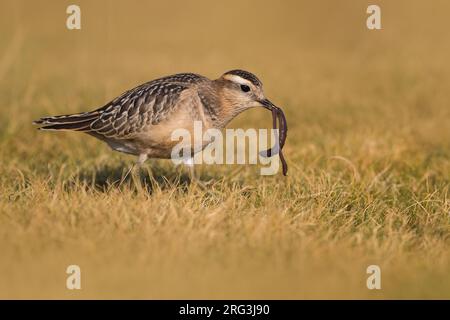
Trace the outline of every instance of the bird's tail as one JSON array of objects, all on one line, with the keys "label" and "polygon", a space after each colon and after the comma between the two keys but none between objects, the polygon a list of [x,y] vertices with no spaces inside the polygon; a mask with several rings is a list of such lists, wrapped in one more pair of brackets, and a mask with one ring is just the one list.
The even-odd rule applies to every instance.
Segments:
[{"label": "bird's tail", "polygon": [[82,131],[86,132],[91,130],[90,125],[99,117],[99,113],[94,111],[95,112],[89,112],[67,115],[53,116],[40,118],[40,119],[32,122],[36,125],[42,125],[37,129],[42,130],[63,130]]}]

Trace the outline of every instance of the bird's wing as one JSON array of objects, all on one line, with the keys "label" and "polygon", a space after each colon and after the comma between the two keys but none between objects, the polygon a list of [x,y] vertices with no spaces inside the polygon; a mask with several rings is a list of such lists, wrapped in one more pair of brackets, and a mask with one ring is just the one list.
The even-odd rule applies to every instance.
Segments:
[{"label": "bird's wing", "polygon": [[197,74],[184,73],[154,80],[143,84],[125,92],[104,106],[94,111],[71,115],[59,116],[42,118],[34,123],[44,125],[41,129],[47,130],[52,129],[56,130],[61,129],[81,131],[111,138],[123,139],[130,138],[141,132],[149,126],[157,124],[166,118],[174,109],[183,91],[202,81],[208,81],[208,79]]},{"label": "bird's wing", "polygon": [[179,99],[182,92],[190,87],[194,84],[205,80],[206,78],[193,74],[178,74],[176,75],[167,77],[151,81],[126,92],[105,106],[97,110],[101,115],[94,121],[90,124],[90,130],[107,137],[112,137],[120,139],[125,138],[129,138],[141,132],[149,126],[157,124],[166,118],[173,110]]}]

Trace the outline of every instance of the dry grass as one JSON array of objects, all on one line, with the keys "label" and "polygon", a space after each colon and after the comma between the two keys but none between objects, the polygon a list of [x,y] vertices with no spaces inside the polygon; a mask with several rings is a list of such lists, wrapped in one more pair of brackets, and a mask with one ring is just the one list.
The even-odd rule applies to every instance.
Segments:
[{"label": "dry grass", "polygon": [[[260,1],[194,2],[78,1],[82,9],[82,31],[65,30],[65,9],[70,1],[25,2],[3,1],[0,19],[0,298],[450,298],[450,203],[449,199],[450,161],[450,117],[448,91],[450,84],[450,39],[448,31],[449,1],[377,1],[382,7],[383,31],[371,32],[365,28],[366,1]],[[256,167],[202,166],[202,179],[215,181],[207,191],[187,183],[185,172],[166,161],[148,161],[149,175],[143,171],[140,184],[131,182],[118,189],[112,184],[135,159],[110,151],[105,145],[81,134],[36,132],[30,121],[43,115],[82,111],[99,106],[134,85],[165,74],[192,71],[215,77],[232,68],[245,68],[262,77],[267,95],[285,109],[290,127],[285,153],[290,167],[290,176],[260,177]],[[253,127],[270,126],[270,113],[255,109],[236,118],[232,126]],[[70,264],[80,264],[82,271],[82,291],[65,290],[66,267]],[[367,265],[378,264],[382,269],[382,290],[370,291],[365,287]]]}]

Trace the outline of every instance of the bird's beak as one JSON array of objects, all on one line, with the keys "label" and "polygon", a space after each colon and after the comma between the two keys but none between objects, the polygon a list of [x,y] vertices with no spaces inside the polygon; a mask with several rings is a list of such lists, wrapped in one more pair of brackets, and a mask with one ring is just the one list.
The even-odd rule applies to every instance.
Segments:
[{"label": "bird's beak", "polygon": [[260,100],[259,103],[265,108],[271,111],[280,109],[272,103],[272,102],[267,99],[262,99],[264,100]]}]

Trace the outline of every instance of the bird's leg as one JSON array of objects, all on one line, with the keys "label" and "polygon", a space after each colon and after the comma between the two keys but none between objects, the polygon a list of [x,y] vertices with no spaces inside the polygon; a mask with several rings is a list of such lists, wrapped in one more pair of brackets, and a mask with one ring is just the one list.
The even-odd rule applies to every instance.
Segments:
[{"label": "bird's leg", "polygon": [[184,159],[183,162],[184,164],[189,170],[190,181],[192,182],[196,181],[195,182],[201,185],[202,184],[199,178],[195,173],[194,157],[192,155],[192,157]]},{"label": "bird's leg", "polygon": [[140,154],[137,161],[135,165],[137,166],[137,172],[132,172],[132,177],[135,184],[138,189],[142,188],[142,186],[140,178],[140,172],[143,165],[147,159],[148,158],[147,154]]},{"label": "bird's leg", "polygon": [[147,154],[140,154],[138,157],[138,159],[136,163],[138,166],[140,168],[148,158]]},{"label": "bird's leg", "polygon": [[188,168],[190,173],[190,178],[192,182],[195,178],[196,180],[195,173],[194,162],[194,158],[193,157],[187,158],[183,159],[184,166]]},{"label": "bird's leg", "polygon": [[138,157],[138,158],[137,162],[134,163],[127,172],[121,180],[119,184],[119,188],[128,176],[134,169],[137,165],[139,169],[147,159],[147,154],[140,154]]},{"label": "bird's leg", "polygon": [[187,158],[183,160],[184,165],[189,168],[189,171],[190,181],[203,189],[207,189],[208,188],[207,184],[209,184],[202,181],[201,182],[200,176],[197,175],[195,170],[194,157],[190,157],[192,158]]}]

